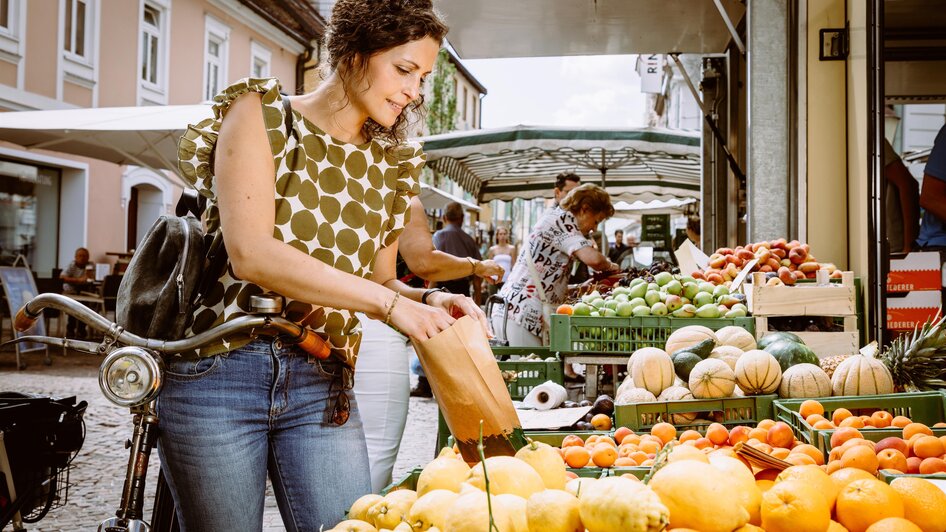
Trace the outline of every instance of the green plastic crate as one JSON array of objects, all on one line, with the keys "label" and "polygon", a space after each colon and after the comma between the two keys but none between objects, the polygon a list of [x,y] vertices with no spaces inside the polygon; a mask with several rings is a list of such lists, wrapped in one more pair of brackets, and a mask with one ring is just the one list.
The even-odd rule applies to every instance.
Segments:
[{"label": "green plastic crate", "polygon": [[704,434],[711,421],[699,418],[721,412],[722,418],[721,423],[728,428],[740,425],[753,426],[762,419],[771,418],[773,402],[777,395],[762,395],[760,396],[736,397],[705,400],[686,400],[628,404],[615,406],[614,427],[626,427],[636,432],[647,432],[659,421],[672,422],[672,414],[699,413],[697,420],[687,424],[673,423],[679,432],[692,429]]},{"label": "green plastic crate", "polygon": [[513,360],[499,360],[498,364],[512,399],[521,400],[535,387],[547,381],[551,381],[560,384],[564,384],[564,365],[562,360],[556,356],[554,361],[547,361],[543,359],[554,356],[547,347],[494,347],[493,352],[496,357],[507,356],[523,357],[533,353],[540,356],[543,360],[524,360],[520,358]]},{"label": "green plastic crate", "polygon": [[651,472],[651,467],[618,466],[610,469],[609,472],[610,476],[620,476],[629,473],[642,480]]},{"label": "green plastic crate", "polygon": [[629,354],[643,347],[655,347],[663,349],[667,340],[672,332],[685,326],[700,325],[715,330],[728,326],[738,326],[755,335],[755,321],[752,317],[738,318],[676,318],[661,316],[623,317],[596,317],[555,314],[551,316],[550,339],[550,349],[554,352],[568,353]]},{"label": "green plastic crate", "polygon": [[381,491],[381,495],[386,495],[392,491],[404,489],[416,490],[418,478],[423,470],[422,468],[415,468],[409,472],[402,478],[393,482]]},{"label": "green plastic crate", "polygon": [[[913,421],[923,423],[929,426],[946,420],[946,393],[940,391],[858,396],[845,396],[814,398],[824,406],[826,418],[830,419],[834,411],[840,408],[846,408],[856,415],[868,415],[878,410],[888,411],[894,416],[902,415],[908,417]],[[806,399],[776,399],[773,406],[776,419],[791,425],[798,439],[815,446],[827,456],[830,451],[830,439],[835,429],[815,429],[804,420],[799,413],[801,405]],[[903,433],[899,430],[866,428],[860,430],[867,440],[878,441],[883,438],[867,437],[872,434],[891,436],[898,436]]]},{"label": "green plastic crate", "polygon": [[908,474],[898,473],[892,470],[880,470],[878,473],[878,478],[888,484],[897,478],[902,477],[910,477],[921,478],[933,481],[942,489],[946,492],[946,473],[934,474]]}]

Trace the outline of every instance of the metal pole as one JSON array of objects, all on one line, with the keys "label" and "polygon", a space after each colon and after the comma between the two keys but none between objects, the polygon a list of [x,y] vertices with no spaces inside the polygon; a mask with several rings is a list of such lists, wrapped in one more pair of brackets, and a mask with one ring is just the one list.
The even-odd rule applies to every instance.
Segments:
[{"label": "metal pole", "polygon": [[721,0],[714,0],[720,15],[727,27],[733,39],[741,54],[745,57],[746,51],[745,47],[728,14],[722,5]]}]

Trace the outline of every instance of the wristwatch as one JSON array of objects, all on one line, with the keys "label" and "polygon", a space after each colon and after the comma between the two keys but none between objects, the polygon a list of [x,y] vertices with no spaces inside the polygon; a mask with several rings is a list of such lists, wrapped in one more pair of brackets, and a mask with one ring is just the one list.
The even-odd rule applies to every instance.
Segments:
[{"label": "wristwatch", "polygon": [[425,291],[422,296],[421,301],[422,304],[427,304],[427,300],[429,295],[436,292],[447,292],[446,288],[440,287],[432,288]]}]

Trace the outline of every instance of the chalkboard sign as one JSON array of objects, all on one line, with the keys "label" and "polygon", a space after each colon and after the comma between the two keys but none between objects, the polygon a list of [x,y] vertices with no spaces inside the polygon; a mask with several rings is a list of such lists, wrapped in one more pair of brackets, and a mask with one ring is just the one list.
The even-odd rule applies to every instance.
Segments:
[{"label": "chalkboard sign", "polygon": [[[19,309],[38,294],[33,276],[30,270],[26,268],[0,267],[0,278],[11,316],[15,317]],[[29,335],[46,335],[45,323],[43,319],[38,319],[30,329],[24,332],[13,331],[16,338]],[[44,344],[29,342],[21,342],[16,344],[18,353],[40,350],[45,350],[46,346]]]},{"label": "chalkboard sign", "polygon": [[642,217],[642,222],[641,244],[648,242],[652,244],[655,250],[671,251],[670,226],[670,215],[666,214],[644,214]]}]

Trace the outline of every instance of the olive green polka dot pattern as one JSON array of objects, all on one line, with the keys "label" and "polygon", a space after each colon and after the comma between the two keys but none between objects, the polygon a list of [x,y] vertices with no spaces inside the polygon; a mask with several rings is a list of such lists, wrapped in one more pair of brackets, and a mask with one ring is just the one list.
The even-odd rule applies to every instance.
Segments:
[{"label": "olive green polka dot pattern", "polygon": [[[183,175],[208,201],[204,222],[209,233],[220,229],[212,164],[213,153],[223,116],[231,102],[243,94],[254,92],[262,95],[264,123],[275,163],[274,186],[275,215],[273,233],[274,237],[330,266],[361,277],[371,276],[377,251],[393,243],[402,231],[410,215],[409,196],[419,193],[418,177],[426,159],[418,143],[408,143],[389,149],[375,141],[360,146],[335,140],[294,110],[293,115],[293,134],[287,139],[280,86],[276,78],[260,79],[243,79],[226,89],[214,98],[213,116],[189,127],[179,142],[179,167]],[[287,299],[283,316],[328,338],[336,355],[353,367],[360,342],[360,325],[352,312]],[[197,309],[190,333],[195,334],[249,312],[249,296],[263,292],[262,288],[237,278],[228,267],[201,307]],[[242,346],[249,341],[249,337],[235,337],[201,351],[200,356],[207,356]]]}]

